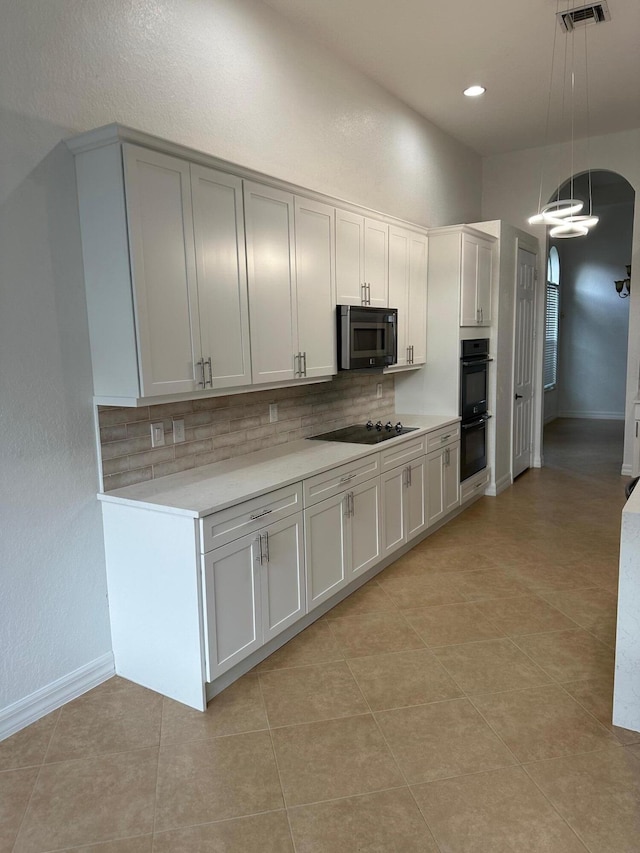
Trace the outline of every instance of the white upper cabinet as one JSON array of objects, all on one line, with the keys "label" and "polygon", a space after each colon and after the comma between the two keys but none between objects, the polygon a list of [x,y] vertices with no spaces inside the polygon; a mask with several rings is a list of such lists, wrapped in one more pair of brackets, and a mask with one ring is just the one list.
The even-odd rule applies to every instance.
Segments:
[{"label": "white upper cabinet", "polygon": [[207,387],[219,388],[245,385],[251,383],[251,375],[242,184],[241,179],[218,171],[193,164],[191,168],[191,176],[201,347]]},{"label": "white upper cabinet", "polygon": [[294,195],[273,188],[246,181],[244,187],[248,284],[251,330],[252,372],[254,384],[293,379],[295,374],[294,357],[296,353],[297,326],[294,269]]},{"label": "white upper cabinet", "polygon": [[427,241],[426,236],[390,225],[389,230],[389,308],[398,308],[398,366],[424,363],[426,359],[426,315],[427,293]]},{"label": "white upper cabinet", "polygon": [[258,383],[289,379],[329,376],[336,372],[336,340],[334,254],[333,246],[334,212],[332,207],[258,184],[245,182],[247,257],[251,327],[253,383]]},{"label": "white upper cabinet", "polygon": [[492,243],[479,237],[463,232],[461,236],[461,273],[460,284],[461,288],[460,321],[460,326],[476,326],[491,325]]},{"label": "white upper cabinet", "polygon": [[100,398],[125,403],[139,399],[245,385],[251,382],[241,181],[235,177],[129,143],[114,144],[77,153],[76,163],[86,289],[94,378],[94,393]]},{"label": "white upper cabinet", "polygon": [[337,303],[351,305],[369,305],[377,307],[388,307],[389,226],[384,223],[342,210],[336,209],[336,265]]},{"label": "white upper cabinet", "polygon": [[304,377],[315,377],[335,374],[337,370],[336,323],[336,301],[334,259],[334,229],[335,215],[333,207],[296,196],[295,201],[295,241],[297,320],[297,372]]},{"label": "white upper cabinet", "polygon": [[197,390],[198,386],[196,363],[201,357],[199,325],[197,319],[197,292],[189,164],[181,160],[126,144],[123,149],[126,206],[131,252],[131,268],[139,360],[141,397]]}]

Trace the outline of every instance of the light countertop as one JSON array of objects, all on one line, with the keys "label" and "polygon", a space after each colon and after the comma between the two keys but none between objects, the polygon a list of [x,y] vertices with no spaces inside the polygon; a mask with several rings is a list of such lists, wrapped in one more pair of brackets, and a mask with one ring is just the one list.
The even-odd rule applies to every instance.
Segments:
[{"label": "light countertop", "polygon": [[393,416],[406,426],[417,427],[417,431],[408,436],[398,436],[375,446],[304,439],[242,456],[99,494],[100,501],[117,503],[193,517],[202,517],[281,487],[300,481],[337,466],[377,452],[398,442],[424,434],[459,421],[458,417],[431,415],[401,414]]}]

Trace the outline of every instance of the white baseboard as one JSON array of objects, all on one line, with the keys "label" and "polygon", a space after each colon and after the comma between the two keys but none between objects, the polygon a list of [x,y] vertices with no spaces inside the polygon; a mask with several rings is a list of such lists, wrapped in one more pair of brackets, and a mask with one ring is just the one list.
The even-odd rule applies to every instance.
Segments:
[{"label": "white baseboard", "polygon": [[113,653],[109,652],[51,683],[0,711],[0,741],[10,736],[108,679],[115,674]]},{"label": "white baseboard", "polygon": [[510,472],[499,479],[495,484],[495,492],[496,496],[500,494],[512,485],[513,481]]},{"label": "white baseboard", "polygon": [[609,420],[624,420],[625,418],[624,412],[598,412],[594,411],[590,412],[580,411],[575,412],[569,411],[563,411],[558,413],[558,418],[586,419]]},{"label": "white baseboard", "polygon": [[621,475],[624,476],[629,476],[629,477],[633,476],[633,472],[632,465],[628,464],[623,464],[621,470]]}]

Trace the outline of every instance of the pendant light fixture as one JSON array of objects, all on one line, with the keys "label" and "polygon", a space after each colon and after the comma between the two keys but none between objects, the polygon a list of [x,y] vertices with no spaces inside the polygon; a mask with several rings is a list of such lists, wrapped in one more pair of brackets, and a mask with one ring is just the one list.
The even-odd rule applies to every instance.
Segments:
[{"label": "pendant light fixture", "polygon": [[575,0],[571,0],[571,7],[560,12],[560,0],[557,0],[556,19],[561,29],[567,33],[564,49],[564,67],[560,90],[560,103],[561,119],[570,121],[570,176],[567,196],[561,196],[562,183],[558,181],[558,190],[555,198],[547,204],[542,205],[542,195],[544,176],[544,158],[549,141],[558,27],[555,27],[551,62],[544,148],[541,153],[540,186],[538,212],[528,219],[529,224],[550,226],[550,238],[569,238],[588,235],[590,229],[598,223],[598,217],[592,214],[592,193],[590,165],[588,173],[588,211],[584,212],[585,202],[574,196],[574,165],[576,98],[575,24],[581,25],[584,31],[584,78],[583,82],[586,123],[587,161],[589,165],[589,112],[588,89],[587,34],[588,21],[597,22],[610,19],[607,8],[607,17],[602,17],[594,12],[595,6],[575,7]]}]

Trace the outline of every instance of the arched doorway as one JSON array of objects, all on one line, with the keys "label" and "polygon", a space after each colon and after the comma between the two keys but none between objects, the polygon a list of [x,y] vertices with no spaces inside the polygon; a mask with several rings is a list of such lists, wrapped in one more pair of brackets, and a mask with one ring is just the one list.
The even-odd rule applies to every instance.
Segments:
[{"label": "arched doorway", "polygon": [[[549,455],[547,437],[561,435],[567,449],[572,448],[571,435],[591,435],[608,443],[608,465],[617,464],[618,474],[622,468],[626,395],[627,350],[630,299],[616,290],[615,281],[626,278],[626,266],[631,263],[633,220],[635,193],[629,182],[616,173],[600,170],[590,174],[593,213],[601,219],[587,236],[564,240],[547,240],[547,277],[545,307],[544,408],[545,463],[554,462]],[[573,178],[573,196],[589,200],[589,177],[586,173]],[[568,180],[559,190],[560,197],[569,196],[570,184]]]}]

